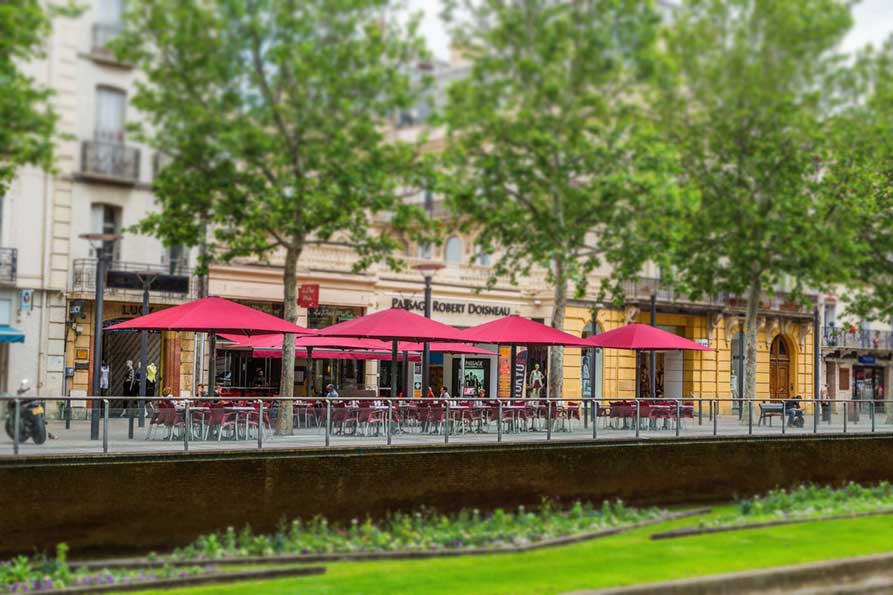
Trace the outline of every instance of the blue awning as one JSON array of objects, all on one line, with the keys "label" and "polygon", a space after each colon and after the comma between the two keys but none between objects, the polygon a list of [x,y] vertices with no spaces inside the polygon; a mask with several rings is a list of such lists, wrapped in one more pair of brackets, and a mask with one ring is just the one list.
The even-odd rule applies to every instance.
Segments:
[{"label": "blue awning", "polygon": [[0,343],[24,343],[25,339],[25,334],[21,331],[8,326],[0,326]]}]

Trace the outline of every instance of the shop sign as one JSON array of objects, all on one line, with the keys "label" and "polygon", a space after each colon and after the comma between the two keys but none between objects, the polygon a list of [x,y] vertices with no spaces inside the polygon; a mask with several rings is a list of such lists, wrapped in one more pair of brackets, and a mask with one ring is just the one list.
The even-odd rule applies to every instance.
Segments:
[{"label": "shop sign", "polygon": [[319,298],[320,288],[319,284],[305,284],[298,287],[298,306],[305,308],[317,308],[319,305]]},{"label": "shop sign", "polygon": [[860,364],[872,365],[876,363],[876,358],[872,355],[863,355],[859,356],[858,360]]},{"label": "shop sign", "polygon": [[[482,304],[471,302],[463,303],[447,302],[432,300],[432,312],[459,314],[467,314],[481,316],[497,316],[502,317],[511,315],[511,309],[507,306],[497,306],[486,304]],[[423,300],[417,300],[406,298],[392,298],[392,308],[401,308],[406,310],[423,312],[425,304]]]},{"label": "shop sign", "polygon": [[20,306],[19,310],[23,313],[28,313],[32,311],[33,297],[33,289],[21,289],[20,292]]}]

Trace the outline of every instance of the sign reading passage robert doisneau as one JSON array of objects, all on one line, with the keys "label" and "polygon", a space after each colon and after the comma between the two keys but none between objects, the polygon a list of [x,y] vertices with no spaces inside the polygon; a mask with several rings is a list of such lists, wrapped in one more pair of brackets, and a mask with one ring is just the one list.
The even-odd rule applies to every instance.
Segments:
[{"label": "sign reading passage robert doisneau", "polygon": [[[482,316],[509,316],[512,310],[507,306],[497,306],[486,304],[480,304],[472,302],[463,303],[445,302],[434,300],[432,302],[432,311],[437,312],[459,314],[468,314]],[[406,298],[392,298],[392,308],[400,308],[413,311],[424,311],[424,300],[417,300]]]}]

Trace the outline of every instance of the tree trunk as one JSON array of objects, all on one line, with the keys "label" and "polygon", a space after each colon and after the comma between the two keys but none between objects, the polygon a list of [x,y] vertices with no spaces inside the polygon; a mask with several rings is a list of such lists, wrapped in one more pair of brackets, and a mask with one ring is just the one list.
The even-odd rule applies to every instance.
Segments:
[{"label": "tree trunk", "polygon": [[[284,291],[284,311],[285,319],[292,323],[297,323],[297,264],[301,251],[301,247],[289,246],[286,251],[283,275]],[[280,397],[291,399],[294,395],[295,334],[285,334],[283,340],[280,389],[279,393]],[[276,433],[280,435],[291,435],[293,428],[293,400],[282,400],[279,404],[279,412],[276,425]],[[305,382],[310,382],[309,370],[305,377]]]},{"label": "tree trunk", "polygon": [[744,335],[744,369],[743,398],[747,401],[753,401],[756,397],[757,344],[757,338],[758,322],[757,318],[761,295],[761,278],[758,274],[752,281],[748,291]]},{"label": "tree trunk", "polygon": [[[553,328],[564,330],[565,313],[567,301],[567,282],[565,277],[564,268],[561,263],[556,262],[555,273],[554,303],[551,321]],[[553,398],[562,398],[563,385],[563,346],[555,346],[551,348],[548,375],[548,397]]]}]

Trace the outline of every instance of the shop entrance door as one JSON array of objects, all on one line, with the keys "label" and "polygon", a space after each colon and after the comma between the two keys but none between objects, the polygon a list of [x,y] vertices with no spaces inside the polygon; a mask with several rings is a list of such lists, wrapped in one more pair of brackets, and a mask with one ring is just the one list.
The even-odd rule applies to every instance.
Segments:
[{"label": "shop entrance door", "polygon": [[770,352],[770,397],[778,399],[786,399],[790,398],[790,356],[787,344],[783,337],[779,335],[775,337],[771,345]]}]

